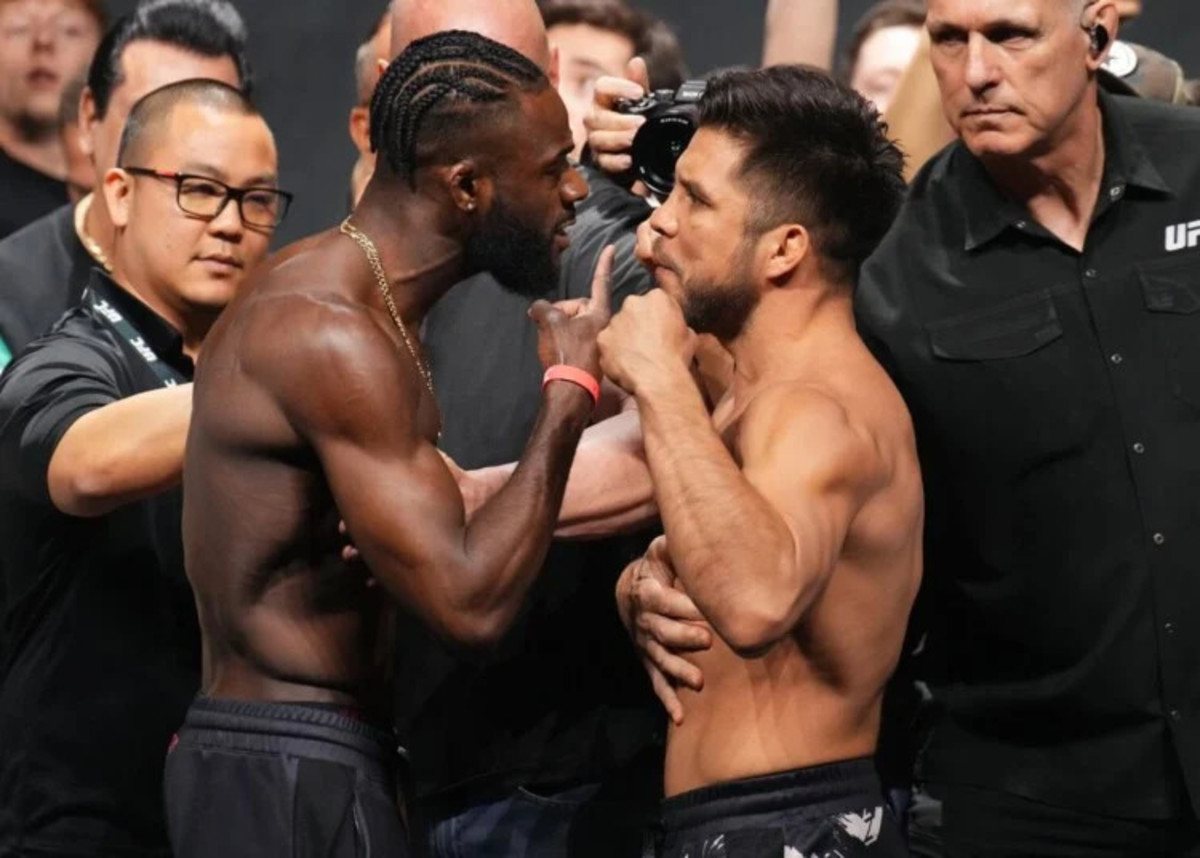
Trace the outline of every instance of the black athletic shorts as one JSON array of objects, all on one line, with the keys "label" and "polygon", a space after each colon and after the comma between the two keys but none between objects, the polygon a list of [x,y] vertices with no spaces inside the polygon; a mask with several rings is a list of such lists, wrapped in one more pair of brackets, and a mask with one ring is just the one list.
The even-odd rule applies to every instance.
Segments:
[{"label": "black athletic shorts", "polygon": [[779,774],[724,783],[684,793],[663,801],[659,853],[662,858],[889,858],[906,858],[907,851],[899,828],[886,804],[872,759],[864,758],[808,768]]},{"label": "black athletic shorts", "polygon": [[407,836],[398,811],[396,782],[399,757],[392,735],[356,718],[324,707],[222,700],[200,697],[193,703],[165,761],[165,794],[168,829],[175,858],[263,858],[267,856],[328,856],[332,858],[405,858]]}]

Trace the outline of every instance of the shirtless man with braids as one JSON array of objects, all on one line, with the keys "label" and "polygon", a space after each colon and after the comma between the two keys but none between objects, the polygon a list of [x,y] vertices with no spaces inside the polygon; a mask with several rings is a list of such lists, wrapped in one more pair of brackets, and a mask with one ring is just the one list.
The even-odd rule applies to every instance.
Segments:
[{"label": "shirtless man with braids", "polygon": [[[196,378],[194,411],[185,466],[184,546],[204,638],[203,693],[190,710],[166,765],[168,819],[178,858],[280,855],[405,855],[403,828],[395,811],[395,747],[387,731],[392,618],[398,602],[448,641],[466,648],[488,647],[514,619],[548,548],[572,458],[598,393],[597,333],[607,324],[609,251],[600,258],[590,299],[564,309],[538,301],[531,310],[547,375],[541,411],[521,463],[505,487],[466,524],[462,496],[435,446],[441,421],[416,333],[427,310],[454,284],[485,268],[512,290],[535,296],[551,285],[576,203],[587,195],[587,185],[567,160],[573,145],[564,106],[540,69],[515,51],[475,34],[453,30],[414,42],[386,71],[372,102],[372,142],[379,165],[355,214],[340,228],[290,246],[265,267],[212,331]],[[339,516],[366,564],[351,572],[340,559]]]}]

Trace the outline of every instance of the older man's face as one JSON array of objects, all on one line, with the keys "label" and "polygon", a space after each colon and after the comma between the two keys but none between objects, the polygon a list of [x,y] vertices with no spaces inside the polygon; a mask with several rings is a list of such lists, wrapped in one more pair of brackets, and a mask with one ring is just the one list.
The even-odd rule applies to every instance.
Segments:
[{"label": "older man's face", "polygon": [[1090,39],[1080,23],[1084,5],[1080,0],[929,0],[927,26],[932,40],[931,55],[947,119],[970,151],[980,158],[1030,156],[1051,148],[1065,132],[1088,92]]}]

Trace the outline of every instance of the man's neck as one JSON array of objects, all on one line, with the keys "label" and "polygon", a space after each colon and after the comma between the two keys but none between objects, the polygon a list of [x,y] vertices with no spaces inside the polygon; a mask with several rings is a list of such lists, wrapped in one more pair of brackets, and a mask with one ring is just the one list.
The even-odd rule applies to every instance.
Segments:
[{"label": "man's neck", "polygon": [[183,338],[183,353],[195,361],[205,338],[219,316],[219,310],[195,310],[188,312],[182,312],[160,296],[153,289],[145,288],[140,289],[132,285],[132,278],[118,266],[112,277],[115,284],[151,310]]},{"label": "man's neck", "polygon": [[105,259],[111,262],[114,255],[115,231],[102,189],[98,188],[91,194],[91,200],[83,224],[87,237],[99,247]]},{"label": "man's neck", "polygon": [[853,296],[851,290],[826,284],[776,288],[764,295],[737,339],[724,345],[734,358],[734,373],[731,392],[735,400],[744,399],[763,387],[776,382],[797,378],[810,358],[815,360],[832,345],[856,336],[853,312]]},{"label": "man's neck", "polygon": [[406,326],[417,327],[438,299],[470,273],[465,270],[463,243],[439,222],[439,214],[435,206],[415,193],[402,191],[371,181],[351,219],[352,225],[369,238],[376,248],[396,307]]},{"label": "man's neck", "polygon": [[28,122],[23,122],[0,116],[0,146],[12,159],[54,179],[64,180],[67,172],[66,158],[56,128]]},{"label": "man's neck", "polygon": [[985,161],[985,166],[1002,191],[1025,206],[1033,218],[1071,247],[1082,250],[1096,205],[1104,173],[1106,155],[1103,130],[1103,119],[1096,93],[1092,91],[1041,155]]}]

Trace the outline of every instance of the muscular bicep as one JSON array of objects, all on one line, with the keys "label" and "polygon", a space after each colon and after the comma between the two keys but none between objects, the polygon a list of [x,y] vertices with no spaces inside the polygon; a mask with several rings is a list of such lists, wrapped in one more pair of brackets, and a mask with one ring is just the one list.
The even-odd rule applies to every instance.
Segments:
[{"label": "muscular bicep", "polygon": [[368,440],[365,435],[343,432],[335,434],[314,433],[312,440],[336,504],[350,536],[373,575],[393,593],[415,607],[435,605],[438,576],[446,574],[461,560],[464,550],[465,515],[461,494],[435,447],[423,439],[405,444],[399,432],[381,433]]},{"label": "muscular bicep", "polygon": [[841,406],[821,394],[788,395],[785,391],[751,407],[744,416],[737,446],[746,480],[764,498],[790,536],[795,588],[819,589],[835,568],[854,520],[879,477],[879,457],[872,438],[850,420]]},{"label": "muscular bicep", "polygon": [[272,350],[261,349],[250,364],[303,442],[315,452],[339,512],[363,558],[378,581],[401,597],[420,604],[437,576],[462,559],[465,513],[458,487],[421,424],[422,384],[410,356],[361,308],[314,305],[289,308],[295,324],[274,326],[290,332],[286,343],[277,339]]}]

